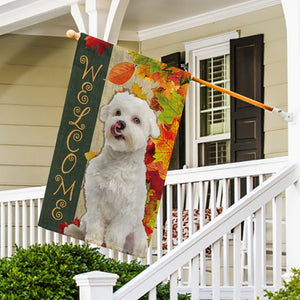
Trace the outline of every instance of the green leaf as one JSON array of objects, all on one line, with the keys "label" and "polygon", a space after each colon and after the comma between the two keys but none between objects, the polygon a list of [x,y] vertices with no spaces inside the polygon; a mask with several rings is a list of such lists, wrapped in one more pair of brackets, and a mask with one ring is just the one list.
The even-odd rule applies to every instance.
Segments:
[{"label": "green leaf", "polygon": [[176,117],[182,114],[182,112],[184,105],[182,101],[182,97],[174,91],[172,95],[172,100],[169,100],[164,94],[156,93],[157,101],[161,106],[163,108],[163,112],[158,116],[158,120],[165,123],[170,124],[173,122],[174,117]]}]

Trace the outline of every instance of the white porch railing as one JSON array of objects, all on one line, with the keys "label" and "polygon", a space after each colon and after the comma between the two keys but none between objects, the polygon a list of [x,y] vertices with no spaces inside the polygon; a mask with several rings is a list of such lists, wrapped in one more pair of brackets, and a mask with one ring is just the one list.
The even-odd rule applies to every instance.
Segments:
[{"label": "white porch railing", "polygon": [[[200,299],[211,298],[212,291],[217,290],[222,293],[222,299],[232,299],[233,286],[241,286],[234,291],[242,291],[241,299],[252,299],[255,280],[255,254],[257,249],[253,222],[259,223],[253,216],[261,213],[261,248],[263,262],[260,266],[265,266],[261,271],[262,286],[280,286],[281,262],[285,239],[280,220],[284,220],[284,214],[280,208],[284,199],[284,187],[282,187],[276,199],[268,198],[267,204],[262,205],[259,213],[250,212],[239,221],[239,225],[228,226],[229,222],[224,219],[232,209],[242,202],[241,197],[246,194],[252,194],[251,190],[258,185],[262,185],[266,179],[284,167],[287,163],[287,158],[269,159],[215,166],[172,171],[168,172],[165,191],[156,226],[148,253],[147,259],[141,261],[148,264],[157,264],[156,261],[162,262],[173,253],[172,248],[181,249],[183,244],[184,236],[182,232],[198,236],[202,231],[207,232],[217,220],[223,220],[221,228],[226,228],[226,232],[219,237],[213,229],[208,235],[216,238],[217,242],[211,242],[197,249],[198,253],[197,258],[189,260],[177,267],[176,275],[171,276],[171,282],[175,282],[178,286],[177,291],[182,292],[198,290]],[[37,227],[37,222],[45,187],[0,192],[0,238],[1,244],[0,257],[12,255],[14,248],[14,244],[25,247],[35,243],[53,242],[79,242],[56,233]],[[116,258],[121,261],[129,261],[133,258],[110,250],[102,249],[107,256]],[[221,217],[216,218],[216,211],[217,207],[222,207]],[[195,270],[199,270],[199,282],[195,285]],[[174,246],[174,237],[172,231],[177,235],[178,246]],[[239,271],[235,268],[239,256],[241,261]],[[208,219],[208,208],[210,209],[212,222],[207,223]],[[219,265],[220,269],[216,274],[213,270]],[[172,230],[175,226],[173,221],[177,221],[177,230]],[[188,215],[188,220],[183,220],[182,215]],[[183,221],[187,221],[188,226],[184,226]],[[166,274],[165,278],[172,274]],[[219,285],[220,289],[214,289]],[[154,294],[153,290],[150,295]]]},{"label": "white porch railing", "polygon": [[[297,180],[296,167],[295,163],[290,165],[274,175],[233,205],[194,234],[192,236],[136,277],[126,285],[114,293],[113,299],[131,300],[138,299],[149,291],[149,299],[156,299],[156,294],[155,289],[156,285],[170,277],[170,299],[177,299],[177,294],[180,290],[177,285],[178,270],[189,261],[191,265],[191,277],[189,289],[191,293],[191,299],[199,299],[201,288],[201,261],[203,258],[202,252],[210,245],[212,245],[212,286],[210,295],[205,299],[221,299],[221,252],[222,242],[224,242],[224,236],[233,229],[233,282],[231,290],[226,287],[231,293],[227,299],[242,299],[241,290],[241,258],[240,254],[241,240],[241,230],[243,221],[253,217],[253,224],[251,224],[254,245],[253,250],[253,282],[249,286],[252,290],[252,295],[247,299],[256,299],[256,297],[263,297],[264,281],[263,277],[265,266],[265,247],[264,242],[265,228],[263,224],[265,220],[264,215],[265,205],[271,200],[273,203],[273,213],[274,217],[273,224],[273,283],[273,287],[279,288],[281,284],[282,256],[282,217],[282,192]],[[222,299],[226,299],[223,294]]]}]

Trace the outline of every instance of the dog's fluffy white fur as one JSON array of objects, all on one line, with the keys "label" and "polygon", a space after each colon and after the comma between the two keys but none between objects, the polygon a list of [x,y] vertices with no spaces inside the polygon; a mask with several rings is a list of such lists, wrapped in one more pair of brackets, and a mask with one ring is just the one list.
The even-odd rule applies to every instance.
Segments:
[{"label": "dog's fluffy white fur", "polygon": [[115,249],[142,257],[146,255],[148,243],[147,236],[142,222],[147,194],[146,187],[146,167],[144,161],[147,144],[149,136],[156,138],[161,134],[156,121],[156,117],[154,113],[149,107],[146,101],[142,100],[126,92],[116,94],[108,105],[102,107],[100,113],[100,120],[105,122],[104,132],[105,142],[100,155],[91,160],[86,171],[84,187],[87,211],[81,219],[80,226],[70,225],[65,228],[65,234],[93,243],[100,245],[104,242],[107,247]]}]

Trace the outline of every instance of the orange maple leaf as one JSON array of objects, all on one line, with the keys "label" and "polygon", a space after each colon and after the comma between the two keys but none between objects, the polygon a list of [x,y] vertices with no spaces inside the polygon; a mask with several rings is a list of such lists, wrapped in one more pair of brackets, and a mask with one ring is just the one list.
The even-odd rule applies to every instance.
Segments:
[{"label": "orange maple leaf", "polygon": [[[148,172],[158,171],[158,173],[161,179],[165,180],[166,178],[167,173],[168,169],[166,166],[166,162],[160,160],[160,161],[155,160],[148,164],[147,167]],[[165,159],[166,154],[165,152],[164,157]],[[169,165],[169,162],[168,163]]]}]

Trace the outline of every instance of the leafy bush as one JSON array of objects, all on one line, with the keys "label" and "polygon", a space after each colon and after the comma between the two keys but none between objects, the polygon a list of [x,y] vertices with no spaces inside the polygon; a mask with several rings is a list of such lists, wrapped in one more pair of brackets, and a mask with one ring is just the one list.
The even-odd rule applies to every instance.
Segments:
[{"label": "leafy bush", "polygon": [[299,300],[300,298],[300,270],[294,269],[292,269],[293,275],[291,279],[288,283],[284,280],[284,287],[280,289],[280,290],[273,293],[274,292],[266,291],[265,297],[266,296],[271,300],[279,300],[283,299],[294,300]]},{"label": "leafy bush", "polygon": [[[78,299],[79,291],[73,278],[75,275],[96,270],[118,274],[119,278],[115,287],[115,291],[148,267],[134,261],[130,263],[124,263],[118,262],[112,259],[106,259],[104,255],[100,254],[97,248],[92,248],[87,245],[80,246],[69,244],[60,245],[54,244],[34,245],[26,249],[16,247],[16,253],[10,257],[0,259],[0,299],[7,299],[11,300],[18,299],[31,300],[40,299],[44,300],[53,299],[53,300]],[[157,289],[157,299],[169,299],[169,290],[168,285],[160,284]],[[179,300],[189,299],[189,295],[179,295]],[[141,299],[147,299],[146,295]]]}]

